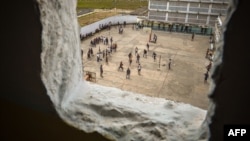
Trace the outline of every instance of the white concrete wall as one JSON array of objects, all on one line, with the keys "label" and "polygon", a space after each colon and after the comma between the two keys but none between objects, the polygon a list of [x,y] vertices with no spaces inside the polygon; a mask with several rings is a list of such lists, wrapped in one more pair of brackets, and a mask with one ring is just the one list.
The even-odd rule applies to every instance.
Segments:
[{"label": "white concrete wall", "polygon": [[104,24],[102,25],[109,24],[110,21],[112,25],[117,24],[118,21],[122,25],[125,20],[127,24],[132,23],[136,23],[137,21],[137,16],[127,15],[117,15],[119,16],[114,16],[101,20],[89,25],[82,27],[81,26],[80,33],[81,35],[85,35],[87,33],[92,33],[90,32],[94,33],[96,29],[99,29],[99,25]]}]

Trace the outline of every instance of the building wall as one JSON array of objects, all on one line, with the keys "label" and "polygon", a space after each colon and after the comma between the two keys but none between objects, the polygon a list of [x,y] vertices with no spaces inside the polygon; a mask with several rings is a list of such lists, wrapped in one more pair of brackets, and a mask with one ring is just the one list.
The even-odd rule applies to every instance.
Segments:
[{"label": "building wall", "polygon": [[53,104],[48,95],[40,76],[41,74],[41,59],[42,41],[41,43],[42,26],[40,22],[40,13],[35,1],[33,0],[26,0],[24,1],[7,1],[2,5],[1,10],[2,26],[1,31],[2,35],[0,44],[2,48],[0,58],[1,56],[1,76],[0,113],[0,119],[1,131],[0,133],[1,141],[82,141],[84,140],[89,141],[109,141],[99,134],[95,133],[88,134],[69,125],[62,121],[62,120],[57,113]]},{"label": "building wall", "polygon": [[202,1],[194,0],[178,0],[180,1],[172,0],[150,0],[148,8],[149,10],[148,16],[149,20],[153,20],[158,21],[173,23],[186,23],[198,25],[205,25],[214,26],[216,19],[219,15],[226,15],[229,0],[200,0]]},{"label": "building wall", "polygon": [[[250,58],[249,51],[250,53],[249,42],[249,28],[245,28],[250,24],[250,21],[246,18],[248,14],[249,8],[248,1],[244,0],[232,0],[233,7],[230,7],[231,11],[228,15],[231,15],[226,17],[221,40],[225,42],[220,46],[223,48],[218,48],[218,53],[221,57],[221,64],[215,67],[212,77],[216,86],[211,95],[210,94],[211,101],[213,101],[215,105],[214,114],[211,116],[209,128],[211,137],[210,135],[209,141],[219,141],[226,140],[224,134],[223,130],[225,125],[237,125],[241,124],[246,125],[250,125],[250,114],[249,109],[250,103],[249,101],[250,97],[249,90],[250,70],[249,63]],[[234,136],[233,140],[241,140],[243,139]],[[233,14],[233,8],[237,8]],[[211,110],[207,111],[211,113]]]},{"label": "building wall", "polygon": [[[2,33],[3,37],[1,44],[2,49],[1,53],[1,75],[1,86],[2,91],[0,97],[0,122],[2,131],[0,134],[2,140],[58,140],[62,141],[75,140],[106,141],[99,134],[87,134],[73,128],[64,123],[56,114],[51,102],[46,94],[46,91],[40,79],[41,66],[40,62],[41,44],[41,27],[38,22],[39,15],[33,15],[36,13],[32,0],[25,1],[4,1],[6,2],[2,9],[3,13],[9,13],[2,16],[4,29]],[[244,28],[250,24],[248,19],[243,17],[249,12],[248,0],[237,0],[239,2],[237,11],[234,13],[226,27],[227,31],[224,33],[223,58],[223,64],[216,67],[213,76],[216,82],[216,87],[211,96],[212,100],[217,105],[211,123],[209,127],[211,134],[209,141],[223,141],[223,125],[228,124],[250,124],[249,104],[249,83],[250,75],[249,62],[250,58],[249,54],[250,50],[249,45],[249,28]],[[24,96],[26,99],[19,99]],[[15,11],[19,11],[17,15]]]},{"label": "building wall", "polygon": [[125,20],[127,24],[136,23],[137,21],[137,16],[129,15],[119,15],[110,17],[104,19],[91,24],[87,25],[83,27],[81,27],[80,32],[80,34],[84,36],[89,33],[95,33],[97,28],[98,30],[100,26],[101,25],[103,24],[103,25],[111,23],[111,25],[116,25],[117,23],[118,22],[123,24],[123,23]]}]

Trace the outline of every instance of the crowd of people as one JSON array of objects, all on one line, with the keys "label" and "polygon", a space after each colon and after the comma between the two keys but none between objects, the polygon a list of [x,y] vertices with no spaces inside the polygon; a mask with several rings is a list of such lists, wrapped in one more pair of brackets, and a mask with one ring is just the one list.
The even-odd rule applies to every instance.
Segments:
[{"label": "crowd of people", "polygon": [[[140,55],[138,47],[135,47],[134,52],[134,54],[136,61],[135,60],[138,75],[141,75],[142,67],[140,59]],[[133,53],[131,52],[129,52],[128,57],[128,66],[126,70],[126,79],[130,79],[131,69],[130,70],[133,60]],[[101,52],[103,53],[103,59],[101,59],[97,58],[97,61],[104,60],[106,60],[106,64],[107,63],[109,62],[107,60],[111,53],[111,52],[113,52],[108,50],[109,46],[108,48],[107,46],[106,53],[104,53],[105,51]],[[143,48],[143,58],[146,58],[147,60],[147,56],[149,51],[149,43],[146,43],[145,48],[144,50]],[[120,63],[117,70],[123,72],[124,70],[124,66],[123,61],[120,61]],[[103,77],[103,66],[101,63],[100,68],[100,77]],[[152,52],[152,57],[155,62],[156,60],[156,54],[153,50]],[[171,69],[171,65],[172,61],[170,57],[169,61],[168,66],[169,71]],[[97,56],[100,57],[100,55]]]},{"label": "crowd of people", "polygon": [[205,57],[207,60],[208,58],[209,63],[206,67],[206,72],[204,74],[204,83],[207,83],[208,77],[209,79],[209,74],[213,64],[213,59],[215,51],[215,48],[213,47],[215,42],[214,40],[214,36],[212,34],[209,39],[210,47],[209,46],[206,52]]},{"label": "crowd of people", "polygon": [[[109,57],[110,59],[112,52],[116,52],[117,44],[113,42],[113,38],[111,37],[100,36],[93,38],[90,42],[91,46],[87,52],[87,59],[91,59],[94,55],[92,47],[96,47],[98,44],[102,43],[102,44],[107,46],[106,49],[105,49],[101,51],[99,45],[99,51],[97,51],[96,56],[96,61],[99,62],[104,61],[107,65],[109,62]],[[206,54],[206,58],[210,61],[209,63],[206,67],[206,72],[204,75],[204,83],[207,83],[207,81],[209,77],[209,73],[212,67],[213,62],[212,58],[214,51],[210,46],[207,50]],[[134,49],[134,56],[138,75],[141,75],[142,70],[141,57],[137,45]],[[150,47],[149,42],[145,42],[145,47],[142,51],[143,58],[147,59],[148,53],[152,54],[152,59],[153,57],[154,62],[156,62],[157,56],[156,52],[152,50],[153,51],[150,51]],[[129,52],[128,57],[128,65],[125,72],[126,74],[126,79],[130,79],[131,70],[131,66],[133,62],[133,56],[132,52]],[[120,63],[118,66],[118,71],[124,72],[124,66],[123,61],[120,61]],[[170,57],[167,63],[167,69],[171,71],[172,60]],[[124,27],[125,27],[126,23],[122,24],[116,23],[119,25],[118,28],[118,32],[119,34]],[[101,63],[100,68],[100,77],[103,77],[103,73],[104,71],[103,67],[103,63]],[[152,42],[156,43],[157,39],[157,35],[153,33],[153,37]],[[211,44],[215,42],[212,35],[209,40]],[[195,34],[193,33],[190,40],[194,41],[194,38]]]}]

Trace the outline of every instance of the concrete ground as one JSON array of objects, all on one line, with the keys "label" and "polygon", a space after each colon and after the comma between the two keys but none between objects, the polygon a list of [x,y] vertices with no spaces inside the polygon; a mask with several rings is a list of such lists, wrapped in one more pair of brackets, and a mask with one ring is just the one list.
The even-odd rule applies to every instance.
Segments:
[{"label": "concrete ground", "polygon": [[[150,46],[147,58],[143,58],[143,49],[146,49],[146,44],[149,38],[149,32],[143,31],[142,29],[137,31],[132,29],[132,25],[127,25],[122,34],[118,34],[118,29],[113,26],[109,32],[109,30],[105,30],[81,42],[81,46],[84,51],[83,59],[84,65],[84,71],[96,72],[96,83],[101,85],[115,87],[124,90],[144,94],[149,96],[165,98],[171,100],[190,104],[206,110],[208,107],[208,95],[209,84],[204,84],[204,74],[206,71],[206,67],[209,62],[205,57],[206,50],[209,46],[209,37],[205,36],[195,35],[194,41],[191,41],[191,34],[177,33],[172,33],[161,31],[151,31],[157,35],[157,43],[149,43]],[[118,44],[117,52],[114,52],[109,58],[109,62],[107,65],[105,61],[97,62],[96,55],[100,47],[101,51],[108,47],[102,43],[98,44],[96,47],[92,47],[95,55],[91,59],[87,59],[87,52],[90,47],[90,40],[97,36],[113,37],[113,41]],[[129,67],[128,58],[129,51],[133,53],[133,61],[131,67],[131,79],[126,79],[126,69]],[[138,47],[140,56],[140,61],[142,68],[141,75],[138,75],[137,70],[137,65],[135,55],[135,47]],[[118,71],[119,62],[123,60],[124,67],[124,71]],[[169,58],[172,58],[172,66],[171,70],[168,70],[168,62]],[[103,64],[103,78],[100,77],[100,64]],[[153,50],[157,55],[157,60],[154,62],[152,55]],[[159,56],[161,56],[160,69],[159,66]]]}]

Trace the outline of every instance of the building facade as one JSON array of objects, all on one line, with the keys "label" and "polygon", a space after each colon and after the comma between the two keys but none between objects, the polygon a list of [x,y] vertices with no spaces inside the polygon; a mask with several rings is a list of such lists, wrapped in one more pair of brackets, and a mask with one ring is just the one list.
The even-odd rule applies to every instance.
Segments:
[{"label": "building facade", "polygon": [[189,24],[203,26],[214,26],[217,21],[218,16],[222,16],[226,15],[228,6],[229,0],[149,0],[148,9],[149,10],[148,15],[148,20],[168,23],[172,23]]}]

